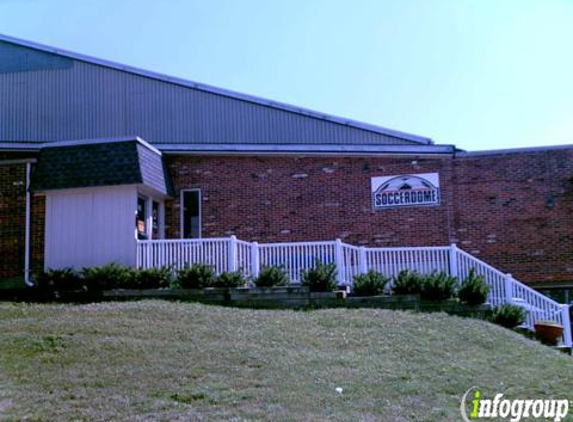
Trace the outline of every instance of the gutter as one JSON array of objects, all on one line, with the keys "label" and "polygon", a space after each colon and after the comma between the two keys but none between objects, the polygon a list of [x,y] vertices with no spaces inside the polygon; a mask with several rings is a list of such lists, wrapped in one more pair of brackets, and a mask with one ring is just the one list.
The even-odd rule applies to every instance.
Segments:
[{"label": "gutter", "polygon": [[338,144],[216,144],[170,144],[154,143],[156,148],[167,154],[222,155],[308,155],[354,155],[358,156],[379,155],[453,155],[457,149],[452,145],[368,145]]},{"label": "gutter", "polygon": [[30,184],[31,166],[32,162],[26,162],[26,205],[25,228],[25,254],[24,277],[24,281],[27,286],[33,286],[33,284],[30,280],[30,248],[31,204]]}]

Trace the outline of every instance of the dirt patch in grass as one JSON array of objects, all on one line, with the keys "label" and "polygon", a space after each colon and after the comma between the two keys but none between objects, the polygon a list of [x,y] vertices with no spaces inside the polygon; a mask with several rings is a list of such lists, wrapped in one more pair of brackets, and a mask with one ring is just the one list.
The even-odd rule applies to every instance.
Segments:
[{"label": "dirt patch in grass", "polygon": [[443,314],[418,314],[398,311],[337,309],[303,312],[236,309],[185,303],[147,301],[86,305],[50,305],[0,304],[0,420],[5,421],[255,421],[459,421],[459,397],[474,384],[491,394],[501,392],[510,397],[530,398],[570,398],[570,375],[573,371],[573,359],[504,329],[484,322],[447,316]]}]

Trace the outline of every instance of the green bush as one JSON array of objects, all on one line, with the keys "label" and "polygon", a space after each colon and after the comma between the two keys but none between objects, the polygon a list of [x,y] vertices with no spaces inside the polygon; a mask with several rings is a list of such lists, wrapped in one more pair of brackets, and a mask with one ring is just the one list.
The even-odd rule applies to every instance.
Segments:
[{"label": "green bush", "polygon": [[165,287],[171,287],[173,283],[173,275],[172,270],[168,267],[162,267],[160,268],[154,268],[135,270],[134,273],[135,280],[134,284],[139,288],[144,289],[155,289]]},{"label": "green bush", "polygon": [[77,272],[71,268],[64,268],[62,269],[50,269],[40,274],[37,280],[37,285],[38,289],[48,292],[59,291],[70,291],[85,290],[85,285]]},{"label": "green bush", "polygon": [[227,288],[240,287],[246,285],[247,281],[242,272],[240,271],[235,271],[233,272],[224,272],[219,275],[215,280],[213,287]]},{"label": "green bush", "polygon": [[285,266],[268,266],[262,268],[259,273],[259,276],[253,280],[254,284],[258,287],[287,286],[290,282],[289,277],[284,267]]},{"label": "green bush", "polygon": [[401,270],[398,275],[394,277],[394,281],[392,289],[395,294],[402,295],[421,294],[422,290],[423,281],[423,276],[418,273],[419,272],[408,270]]},{"label": "green bush", "polygon": [[506,328],[512,329],[524,323],[526,319],[527,315],[527,311],[523,308],[519,306],[511,304],[503,304],[503,305],[496,307],[493,311],[489,319],[492,322],[502,326]]},{"label": "green bush", "polygon": [[471,305],[479,305],[485,303],[489,294],[490,288],[486,283],[483,275],[477,275],[473,267],[466,278],[462,282],[458,292],[458,296],[461,301]]},{"label": "green bush", "polygon": [[316,260],[313,268],[301,271],[302,283],[303,286],[308,286],[311,292],[328,292],[336,290],[337,286],[337,278],[336,280],[337,271],[335,263],[325,264],[318,260]]},{"label": "green bush", "polygon": [[112,263],[98,267],[83,268],[80,273],[84,283],[88,290],[99,291],[108,289],[125,288],[137,288],[136,271],[131,268],[119,265],[115,263]]},{"label": "green bush", "polygon": [[374,270],[370,270],[365,274],[361,274],[354,277],[353,289],[353,293],[357,296],[373,296],[378,295],[382,293],[386,285],[389,281],[389,279],[380,273]]},{"label": "green bush", "polygon": [[423,299],[434,301],[441,301],[456,297],[457,291],[457,279],[447,273],[435,271],[423,277],[422,285],[422,289],[420,294]]},{"label": "green bush", "polygon": [[189,267],[181,269],[177,272],[176,283],[179,287],[186,289],[200,289],[206,287],[211,287],[215,284],[216,276],[215,270],[212,266],[204,264],[194,264]]}]

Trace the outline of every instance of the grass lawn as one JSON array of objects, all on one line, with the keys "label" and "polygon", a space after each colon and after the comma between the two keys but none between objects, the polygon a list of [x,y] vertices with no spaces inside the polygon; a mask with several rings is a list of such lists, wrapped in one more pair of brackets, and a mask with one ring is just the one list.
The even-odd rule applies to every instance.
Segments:
[{"label": "grass lawn", "polygon": [[145,301],[86,305],[35,305],[0,303],[0,421],[7,421],[337,421],[440,421],[460,421],[459,398],[470,386],[480,386],[486,395],[502,392],[511,397],[530,398],[571,398],[573,359],[504,329],[484,322],[436,314],[418,314],[398,311],[337,309],[303,312],[235,309],[188,303]]}]

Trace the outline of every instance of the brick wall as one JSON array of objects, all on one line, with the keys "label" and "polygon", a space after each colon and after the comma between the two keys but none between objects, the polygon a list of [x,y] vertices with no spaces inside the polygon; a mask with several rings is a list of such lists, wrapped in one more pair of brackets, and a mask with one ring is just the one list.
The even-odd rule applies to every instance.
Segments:
[{"label": "brick wall", "polygon": [[[179,238],[179,191],[186,188],[202,188],[202,224],[204,237],[235,235],[246,240],[275,241],[329,240],[339,237],[349,243],[376,246],[446,245],[452,242],[524,282],[535,283],[573,283],[573,148],[504,154],[480,155],[459,155],[454,158],[315,157],[165,156],[177,196],[166,204],[167,235],[171,238]],[[0,166],[0,278],[21,276],[23,269],[25,198],[24,185],[25,165]],[[375,211],[371,207],[370,180],[374,176],[440,172],[441,202],[439,206],[390,209]],[[32,268],[36,273],[42,269],[43,259],[45,197],[32,196]]]},{"label": "brick wall", "polygon": [[507,154],[463,156],[454,159],[455,198],[454,223],[455,234],[452,239],[463,248],[503,270],[511,273],[518,279],[528,282],[573,283],[573,148]]},{"label": "brick wall", "polygon": [[[235,235],[246,240],[275,241],[327,240],[339,237],[349,243],[376,246],[446,245],[453,242],[502,270],[525,282],[573,283],[573,148],[504,154],[480,155],[460,155],[454,158],[390,158],[238,157],[194,157],[188,156],[166,157],[177,195],[184,188],[201,188],[203,197],[202,210],[203,237]],[[402,208],[374,211],[371,205],[370,178],[375,176],[439,172],[441,187],[441,206]],[[179,237],[179,195],[166,206],[168,237]]]},{"label": "brick wall", "polygon": [[[177,193],[184,188],[202,188],[202,220],[203,236],[207,237],[235,235],[246,240],[274,241],[331,240],[338,237],[349,243],[381,246],[416,245],[442,245],[448,243],[451,216],[450,205],[452,191],[451,176],[452,164],[451,159],[371,158],[255,157],[168,157],[168,165]],[[423,173],[439,172],[443,185],[441,207],[415,207],[374,211],[371,204],[370,189],[370,177],[388,174]],[[168,237],[179,237],[179,195],[166,208]]]},{"label": "brick wall", "polygon": [[0,274],[0,278],[6,278],[23,277],[24,259],[25,213],[26,164],[23,164],[0,165]]}]

